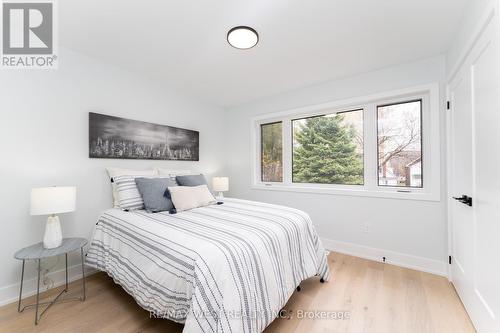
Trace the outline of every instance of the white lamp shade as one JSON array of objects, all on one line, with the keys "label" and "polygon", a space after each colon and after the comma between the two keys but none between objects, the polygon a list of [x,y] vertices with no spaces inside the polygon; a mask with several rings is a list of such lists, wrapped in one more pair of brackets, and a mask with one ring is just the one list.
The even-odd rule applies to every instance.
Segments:
[{"label": "white lamp shade", "polygon": [[31,192],[31,202],[30,211],[31,215],[47,215],[63,213],[75,211],[76,203],[76,187],[45,187],[43,188],[33,188]]},{"label": "white lamp shade", "polygon": [[214,177],[212,181],[212,183],[213,191],[218,192],[223,192],[228,191],[229,187],[229,181],[228,177]]}]

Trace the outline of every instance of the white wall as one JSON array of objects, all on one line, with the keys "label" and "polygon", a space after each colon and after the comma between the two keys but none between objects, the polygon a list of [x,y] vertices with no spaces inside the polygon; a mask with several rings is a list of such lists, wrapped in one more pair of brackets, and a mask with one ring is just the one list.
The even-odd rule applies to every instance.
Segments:
[{"label": "white wall", "polygon": [[473,0],[468,3],[459,28],[446,56],[447,73],[449,76],[456,67],[458,62],[461,61],[461,58],[467,50],[468,45],[475,36],[479,23],[485,13],[485,9],[496,0]]},{"label": "white wall", "polygon": [[[334,195],[281,192],[251,189],[251,174],[250,135],[251,118],[258,115],[349,98],[436,82],[440,83],[441,103],[444,107],[444,96],[445,64],[443,56],[394,67],[298,90],[259,101],[230,110],[226,114],[227,129],[226,137],[228,156],[227,168],[230,176],[230,196],[238,197],[287,205],[302,209],[310,214],[320,235],[325,241],[326,246],[338,248],[370,257],[386,256],[388,260],[445,274],[445,259],[447,255],[446,203],[442,200],[437,202],[401,200]],[[445,165],[444,154],[445,148],[444,109],[441,118],[442,183],[443,199],[445,186]],[[364,222],[370,223],[371,233],[362,233]]]},{"label": "white wall", "polygon": [[[41,240],[46,217],[29,217],[29,196],[31,187],[57,185],[77,185],[77,212],[61,215],[63,236],[80,236],[90,238],[92,229],[100,213],[111,206],[111,193],[105,170],[105,166],[116,166],[128,168],[149,168],[155,166],[186,169],[205,172],[209,175],[220,173],[223,165],[223,151],[220,147],[223,127],[220,121],[224,111],[207,105],[131,73],[97,61],[61,47],[59,69],[51,71],[0,71],[0,172],[2,179],[0,189],[1,223],[0,254],[0,303],[17,292],[21,263],[13,258],[14,251]],[[88,111],[93,111],[135,119],[193,129],[200,131],[200,162],[183,162],[88,159]],[[28,279],[34,276],[35,272],[31,263],[27,275]],[[72,255],[71,265],[79,258]]]}]

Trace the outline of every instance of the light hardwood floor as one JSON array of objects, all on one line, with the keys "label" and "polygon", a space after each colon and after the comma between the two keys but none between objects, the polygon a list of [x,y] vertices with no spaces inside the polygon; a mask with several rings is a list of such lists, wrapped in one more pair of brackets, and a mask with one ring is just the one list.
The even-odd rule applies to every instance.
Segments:
[{"label": "light hardwood floor", "polygon": [[[475,332],[471,322],[452,286],[445,278],[416,271],[336,253],[330,253],[329,260],[333,278],[329,283],[321,284],[316,277],[302,282],[302,292],[295,292],[285,307],[291,314],[291,319],[277,319],[267,328],[266,332],[354,332],[395,332],[399,333],[414,332],[458,333],[463,332]],[[34,309],[27,309],[22,314],[17,313],[17,304],[11,304],[0,308],[0,332],[22,333],[27,332],[48,332],[53,333],[66,332],[181,332],[183,327],[167,320],[149,318],[149,314],[140,308],[131,297],[102,272],[89,277],[87,281],[87,300],[83,302],[71,302],[54,305],[44,316],[38,326],[33,325]],[[297,310],[347,311],[350,319],[339,320],[325,319],[297,319]],[[76,281],[71,284],[69,296],[79,294],[80,283]],[[44,296],[53,295],[57,290],[48,291]],[[25,300],[31,303],[33,298]]]}]

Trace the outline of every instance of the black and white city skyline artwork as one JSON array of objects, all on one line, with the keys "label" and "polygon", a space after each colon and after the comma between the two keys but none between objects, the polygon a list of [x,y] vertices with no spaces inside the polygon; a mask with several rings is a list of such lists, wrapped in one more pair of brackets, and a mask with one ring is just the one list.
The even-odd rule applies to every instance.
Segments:
[{"label": "black and white city skyline artwork", "polygon": [[90,112],[89,115],[89,158],[98,158],[135,159],[169,160],[199,161],[199,132],[192,130],[134,120]]}]

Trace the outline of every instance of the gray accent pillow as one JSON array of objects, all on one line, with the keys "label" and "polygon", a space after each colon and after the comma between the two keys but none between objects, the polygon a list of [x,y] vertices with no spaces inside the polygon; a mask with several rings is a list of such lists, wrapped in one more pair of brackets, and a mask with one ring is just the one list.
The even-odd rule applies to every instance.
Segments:
[{"label": "gray accent pillow", "polygon": [[198,174],[200,175],[186,175],[176,176],[176,180],[178,185],[181,186],[193,186],[208,185],[206,180],[203,174]]},{"label": "gray accent pillow", "polygon": [[145,209],[149,212],[152,213],[171,210],[174,207],[169,195],[167,195],[168,187],[177,186],[176,180],[169,178],[136,178],[135,180],[139,191],[142,197],[144,204]]}]

